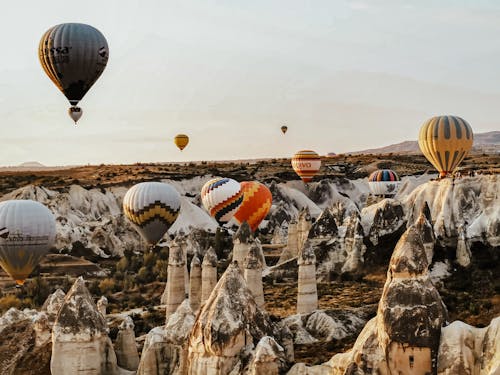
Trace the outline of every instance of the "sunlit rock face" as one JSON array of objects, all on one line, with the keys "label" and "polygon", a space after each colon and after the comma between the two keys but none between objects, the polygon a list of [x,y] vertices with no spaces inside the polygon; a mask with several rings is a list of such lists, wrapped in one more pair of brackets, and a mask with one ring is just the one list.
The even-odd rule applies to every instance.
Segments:
[{"label": "sunlit rock face", "polygon": [[260,249],[258,245],[254,243],[250,248],[247,254],[243,264],[244,271],[243,272],[248,288],[254,297],[255,301],[260,308],[264,309],[264,296],[262,278],[262,270],[263,266],[261,258],[261,253]]},{"label": "sunlit rock face", "polygon": [[492,247],[500,246],[500,197],[498,193],[500,189],[500,180],[498,175],[486,175],[474,177],[465,177],[458,179],[449,178],[439,181],[431,181],[416,187],[408,196],[401,198],[407,217],[409,224],[415,221],[419,215],[425,202],[428,203],[433,223],[434,232],[438,243],[442,246],[456,247],[460,235],[459,230],[463,225],[464,238],[472,242],[481,242]]},{"label": "sunlit rock face", "polygon": [[199,309],[201,302],[202,275],[201,266],[201,262],[198,253],[195,253],[192,259],[190,266],[190,273],[189,296],[189,300],[191,305],[191,309],[195,312]]},{"label": "sunlit rock face", "polygon": [[64,374],[117,374],[118,370],[115,353],[107,332],[106,320],[98,310],[81,276],[76,281],[66,296],[57,316],[52,333],[52,355],[50,367],[53,375]]},{"label": "sunlit rock face", "polygon": [[241,225],[235,234],[233,238],[233,245],[232,256],[233,261],[237,261],[239,266],[242,271],[243,269],[243,263],[251,246],[254,241],[254,237],[251,230],[249,225],[245,220]]},{"label": "sunlit rock face", "polygon": [[273,327],[266,313],[259,308],[247,286],[237,263],[233,262],[229,266],[206,301],[197,317],[189,339],[188,362],[189,360],[188,374],[227,374],[236,369],[242,369],[247,366],[250,359],[250,355],[260,339],[266,336],[273,336]]},{"label": "sunlit rock face", "polygon": [[46,312],[47,316],[48,316],[49,320],[54,321],[57,316],[58,312],[62,305],[64,301],[66,295],[61,289],[57,289],[55,292],[49,295],[42,306],[41,311]]},{"label": "sunlit rock face", "polygon": [[186,299],[178,308],[174,314],[170,315],[165,326],[157,327],[153,328],[148,334],[143,349],[137,374],[140,375],[162,375],[185,374],[187,370],[188,337],[192,329],[195,318],[188,299]]},{"label": "sunlit rock face", "polygon": [[282,369],[286,367],[285,350],[275,341],[273,337],[268,336],[264,336],[258,343],[255,349],[255,353],[249,367],[248,375],[259,375],[263,374],[270,375],[278,375]]}]

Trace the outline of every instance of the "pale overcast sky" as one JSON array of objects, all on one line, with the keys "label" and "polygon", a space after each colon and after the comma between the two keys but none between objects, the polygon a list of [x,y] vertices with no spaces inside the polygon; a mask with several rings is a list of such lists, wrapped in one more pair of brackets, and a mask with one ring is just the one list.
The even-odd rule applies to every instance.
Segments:
[{"label": "pale overcast sky", "polygon": [[[428,117],[438,114],[456,114],[467,120],[476,132],[500,130],[500,1],[420,0],[295,1],[247,0],[192,1],[140,0],[89,0],[74,2],[63,0],[5,2],[0,13],[0,38],[3,49],[0,64],[0,114],[1,128],[0,165],[15,165],[28,161],[38,161],[46,165],[181,161],[291,156],[298,149],[309,148],[321,154],[373,148],[416,138],[421,125]],[[43,72],[37,57],[37,48],[41,35],[51,26],[66,22],[87,23],[99,29],[107,37],[111,57],[102,76],[80,103],[85,113],[75,128],[67,114],[68,102]],[[181,154],[172,142],[176,133],[187,133],[192,141]],[[280,131],[282,123],[290,127],[285,137]]]}]

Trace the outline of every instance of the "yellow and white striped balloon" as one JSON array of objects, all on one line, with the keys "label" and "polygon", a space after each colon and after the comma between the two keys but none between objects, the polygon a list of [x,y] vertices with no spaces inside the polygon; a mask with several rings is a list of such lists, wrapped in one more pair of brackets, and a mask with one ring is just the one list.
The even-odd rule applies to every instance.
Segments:
[{"label": "yellow and white striped balloon", "polygon": [[473,134],[472,129],[468,123],[460,117],[454,116],[434,116],[423,124],[420,130],[418,142],[421,150],[424,155],[433,165],[439,171],[441,178],[452,173],[466,156],[472,147],[473,143]]},{"label": "yellow and white striped balloon", "polygon": [[179,214],[181,205],[180,194],[169,184],[158,182],[144,182],[135,185],[128,190],[123,200],[123,207],[125,215],[147,242],[151,245],[155,245],[164,235],[176,220]]}]

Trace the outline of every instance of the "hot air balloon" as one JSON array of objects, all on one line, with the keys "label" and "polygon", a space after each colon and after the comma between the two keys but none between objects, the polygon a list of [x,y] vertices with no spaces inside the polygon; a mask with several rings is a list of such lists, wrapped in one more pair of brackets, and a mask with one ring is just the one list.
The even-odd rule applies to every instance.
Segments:
[{"label": "hot air balloon", "polygon": [[371,191],[373,195],[384,196],[391,196],[395,195],[399,187],[400,179],[398,175],[393,171],[389,169],[381,169],[383,170],[378,170],[371,173],[368,179],[368,184]]},{"label": "hot air balloon", "polygon": [[53,82],[63,93],[69,101],[72,107],[69,112],[70,117],[76,122],[82,115],[81,109],[76,106],[96,81],[105,69],[109,55],[107,41],[100,31],[89,25],[78,23],[64,23],[52,27],[44,33],[40,41],[38,50],[40,63],[45,72]]},{"label": "hot air balloon", "polygon": [[55,220],[54,216],[50,210],[42,204],[38,202],[30,200],[9,200],[0,203],[0,266],[15,280],[18,285],[22,285],[24,281],[38,264],[42,258],[54,244],[56,231]]},{"label": "hot air balloon", "polygon": [[330,153],[327,153],[326,157],[329,158],[334,158],[338,155],[337,154],[333,152],[328,152]]},{"label": "hot air balloon", "polygon": [[202,202],[205,208],[210,215],[215,218],[219,225],[226,223],[231,219],[243,201],[243,192],[239,182],[229,178],[225,178],[217,177],[206,182],[201,191],[201,196]]},{"label": "hot air balloon", "polygon": [[157,182],[145,182],[134,185],[130,188],[125,195],[123,201],[123,209],[126,216],[149,245],[154,246],[164,235],[176,220],[179,214],[181,205],[180,195],[172,186],[165,183]]},{"label": "hot air balloon", "polygon": [[305,183],[310,182],[320,169],[321,165],[321,159],[319,155],[315,152],[310,150],[301,150],[296,153],[293,157],[291,162],[294,170],[297,174]]},{"label": "hot air balloon", "polygon": [[445,177],[453,172],[469,152],[472,147],[473,141],[473,134],[472,129],[466,121],[456,116],[434,116],[423,124],[420,130],[418,142],[421,150],[424,155],[433,165],[439,172],[441,178]]},{"label": "hot air balloon", "polygon": [[249,225],[252,231],[255,231],[261,222],[267,215],[272,205],[272,195],[269,189],[263,184],[257,181],[245,181],[240,183],[243,194],[243,201],[234,215],[234,218],[240,226],[245,220]]},{"label": "hot air balloon", "polygon": [[287,131],[288,129],[288,127],[284,125],[285,126],[281,126],[281,130],[284,135]]},{"label": "hot air balloon", "polygon": [[174,142],[178,148],[182,151],[187,145],[189,142],[189,138],[187,135],[181,134],[179,134],[174,137]]}]

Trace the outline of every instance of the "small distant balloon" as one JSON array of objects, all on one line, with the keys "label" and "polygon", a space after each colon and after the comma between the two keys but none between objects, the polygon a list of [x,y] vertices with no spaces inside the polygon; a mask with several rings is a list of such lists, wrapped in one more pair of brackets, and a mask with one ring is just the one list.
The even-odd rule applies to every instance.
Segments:
[{"label": "small distant balloon", "polygon": [[400,177],[393,170],[387,169],[381,169],[383,170],[378,170],[371,173],[368,179],[368,184],[371,191],[373,195],[382,196],[392,196],[396,194],[400,184]]},{"label": "small distant balloon", "polygon": [[69,115],[75,123],[76,124],[77,122],[81,117],[83,113],[82,109],[81,108],[76,106],[73,106],[68,109],[68,113]]},{"label": "small distant balloon", "polygon": [[154,245],[161,239],[176,220],[180,212],[181,204],[180,195],[175,188],[168,184],[159,182],[145,182],[134,185],[130,188],[125,195],[123,201],[123,208],[125,215],[149,245]]},{"label": "small distant balloon", "polygon": [[333,152],[328,152],[330,153],[327,153],[326,157],[331,158],[335,158],[333,157],[337,156],[337,154]]},{"label": "small distant balloon", "polygon": [[294,170],[301,179],[306,183],[310,182],[320,169],[321,165],[321,159],[319,155],[314,151],[310,150],[301,150],[296,153],[293,157],[291,163]]},{"label": "small distant balloon", "polygon": [[203,205],[209,214],[221,225],[228,222],[233,216],[240,206],[243,200],[243,192],[240,183],[233,179],[217,177],[206,182],[202,188],[201,193],[201,198]]},{"label": "small distant balloon", "polygon": [[420,130],[418,142],[421,150],[424,155],[440,173],[440,177],[445,177],[453,172],[467,155],[471,149],[473,144],[473,132],[471,127],[466,121],[459,117],[455,116],[434,116],[423,124]]},{"label": "small distant balloon", "polygon": [[0,266],[15,280],[18,285],[22,285],[25,280],[39,263],[42,258],[54,244],[56,232],[55,218],[51,211],[45,206],[37,201],[29,200],[9,200],[0,203]]},{"label": "small distant balloon", "polygon": [[61,92],[65,95],[72,107],[69,112],[70,116],[76,123],[83,113],[77,110],[76,106],[104,71],[109,57],[109,51],[107,41],[100,31],[89,25],[78,23],[64,23],[52,27],[44,33],[40,41],[38,50],[40,62],[44,71]]},{"label": "small distant balloon", "polygon": [[257,181],[244,181],[240,183],[243,193],[243,201],[242,203],[234,215],[234,218],[240,226],[245,220],[249,225],[252,231],[255,231],[268,213],[272,204],[272,195],[270,190],[263,184]]},{"label": "small distant balloon", "polygon": [[182,151],[188,144],[189,142],[189,138],[187,135],[183,134],[179,134],[174,137],[174,142],[178,148]]},{"label": "small distant balloon", "polygon": [[283,134],[287,134],[286,133],[288,129],[288,127],[284,125],[282,127],[281,125],[281,130]]}]

